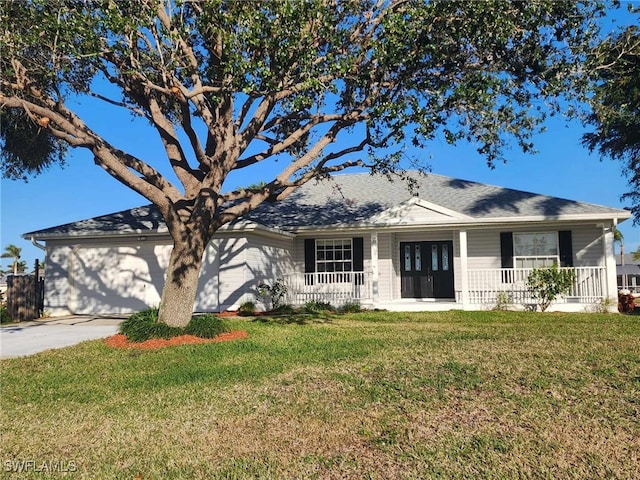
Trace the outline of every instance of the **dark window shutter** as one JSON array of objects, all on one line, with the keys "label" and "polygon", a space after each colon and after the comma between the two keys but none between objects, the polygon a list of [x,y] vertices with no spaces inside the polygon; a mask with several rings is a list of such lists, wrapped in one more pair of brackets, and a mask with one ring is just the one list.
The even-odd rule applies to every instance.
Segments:
[{"label": "dark window shutter", "polygon": [[305,259],[305,273],[311,273],[315,272],[315,239],[304,239]]},{"label": "dark window shutter", "polygon": [[[514,255],[513,240],[513,236],[512,232],[501,232],[500,235],[501,259],[501,268],[514,268],[513,253]],[[513,283],[512,273],[511,271],[502,271],[502,283]]]},{"label": "dark window shutter", "polygon": [[559,247],[560,267],[573,267],[572,239],[572,231],[558,231]]},{"label": "dark window shutter", "polygon": [[[305,259],[305,273],[315,273],[315,239],[304,239]],[[314,285],[314,279],[312,275],[308,276],[305,275],[305,285]]]},{"label": "dark window shutter", "polygon": [[501,232],[500,235],[501,257],[501,268],[514,268],[513,257],[514,250],[513,247],[513,237],[512,232]]},{"label": "dark window shutter", "polygon": [[363,241],[363,237],[355,237],[352,239],[353,245],[353,271],[360,272],[364,271],[364,264]]}]

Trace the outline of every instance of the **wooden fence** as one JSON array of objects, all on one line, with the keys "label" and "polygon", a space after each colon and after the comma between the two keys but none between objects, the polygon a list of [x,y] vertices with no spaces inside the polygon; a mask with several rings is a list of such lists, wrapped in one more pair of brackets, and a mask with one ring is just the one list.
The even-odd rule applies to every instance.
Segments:
[{"label": "wooden fence", "polygon": [[44,280],[43,271],[36,260],[35,273],[30,275],[9,275],[7,278],[7,290],[6,294],[7,310],[10,318],[15,321],[29,321],[38,318],[43,314],[44,302]]}]

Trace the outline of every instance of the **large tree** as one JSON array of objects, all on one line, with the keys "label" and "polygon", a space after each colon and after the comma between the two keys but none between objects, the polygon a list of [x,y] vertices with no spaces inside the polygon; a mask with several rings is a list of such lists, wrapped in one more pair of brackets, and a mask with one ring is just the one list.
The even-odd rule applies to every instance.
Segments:
[{"label": "large tree", "polygon": [[[631,200],[635,223],[640,222],[640,28],[635,24],[602,41],[588,58],[587,67],[595,75],[596,87],[590,100],[593,110],[588,120],[596,129],[584,135],[583,142],[591,151],[596,150],[602,155],[621,161],[624,175],[628,178],[631,190],[622,197]],[[640,16],[640,7],[635,12]]]},{"label": "large tree", "polygon": [[[64,159],[68,147],[90,150],[97,166],[159,207],[174,242],[160,307],[160,321],[183,326],[191,315],[203,253],[209,240],[220,227],[266,202],[279,201],[307,181],[356,165],[387,173],[396,171],[404,146],[424,147],[438,135],[452,144],[464,139],[474,144],[490,165],[503,159],[504,146],[515,144],[530,151],[531,137],[548,113],[559,110],[561,95],[575,99],[581,88],[579,64],[593,41],[604,6],[591,0],[564,2],[549,0],[468,2],[413,0],[309,0],[305,1],[173,0],[90,1],[18,0],[2,3],[2,38],[0,111],[2,115],[3,174],[17,179]],[[81,118],[71,105],[89,96],[145,119],[163,146],[177,183],[160,173],[159,159],[137,156],[92,128],[92,116]],[[280,172],[255,187],[223,192],[223,181],[234,171],[279,160]]]}]

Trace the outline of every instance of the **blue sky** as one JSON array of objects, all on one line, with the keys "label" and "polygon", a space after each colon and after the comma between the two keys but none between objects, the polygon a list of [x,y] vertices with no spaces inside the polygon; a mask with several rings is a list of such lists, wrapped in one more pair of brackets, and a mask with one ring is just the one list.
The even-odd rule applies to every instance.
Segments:
[{"label": "blue sky", "polygon": [[[427,151],[410,152],[429,164],[433,173],[505,187],[619,208],[631,205],[621,201],[620,196],[628,190],[627,179],[623,176],[621,164],[589,153],[579,142],[586,129],[576,121],[568,123],[563,118],[554,118],[546,123],[547,131],[533,137],[538,154],[524,154],[515,147],[506,152],[507,164],[497,164],[494,170],[487,168],[485,160],[470,145],[449,146],[443,141],[436,141],[430,144]],[[35,259],[44,260],[43,252],[21,237],[23,233],[109,213],[149,203],[145,199],[118,182],[94,164],[91,156],[82,151],[72,151],[65,168],[55,167],[28,182],[0,180],[0,249],[12,243],[22,248],[22,259],[27,261],[30,270]],[[162,150],[153,132],[139,121],[134,121],[109,108],[98,108],[89,101],[73,105],[84,117],[87,124],[120,148],[138,155],[145,160],[157,157],[162,165]],[[625,250],[630,252],[640,247],[640,227],[634,227],[631,218],[619,227],[624,236]],[[267,178],[261,168],[230,178],[226,186],[233,188],[239,185],[248,185]],[[637,21],[637,16],[622,13],[620,24]],[[5,267],[10,263],[4,260],[1,265]]]}]

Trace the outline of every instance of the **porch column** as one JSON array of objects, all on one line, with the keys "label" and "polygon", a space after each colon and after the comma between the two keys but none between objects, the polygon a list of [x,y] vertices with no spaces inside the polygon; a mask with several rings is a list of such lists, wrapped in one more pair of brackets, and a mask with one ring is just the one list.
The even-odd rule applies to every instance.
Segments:
[{"label": "porch column", "polygon": [[604,226],[602,228],[602,237],[603,253],[605,272],[605,297],[614,299],[617,305],[617,280],[615,262],[613,251],[613,230]]},{"label": "porch column", "polygon": [[371,278],[372,286],[372,299],[373,307],[377,306],[379,299],[379,284],[378,253],[378,236],[377,232],[372,232],[370,241],[371,247],[371,270],[372,280]]},{"label": "porch column", "polygon": [[467,230],[459,230],[458,235],[459,233],[460,257],[460,271],[461,275],[460,279],[461,291],[461,296],[460,300],[462,304],[463,309],[467,308],[469,304],[469,285],[468,262],[467,239]]}]

